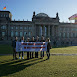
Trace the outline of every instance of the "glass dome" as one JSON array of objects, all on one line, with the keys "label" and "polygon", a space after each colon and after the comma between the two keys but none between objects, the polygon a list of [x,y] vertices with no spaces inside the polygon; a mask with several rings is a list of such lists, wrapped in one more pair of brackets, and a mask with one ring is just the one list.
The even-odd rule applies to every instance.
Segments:
[{"label": "glass dome", "polygon": [[48,15],[44,13],[40,13],[35,16],[37,17],[48,17]]}]

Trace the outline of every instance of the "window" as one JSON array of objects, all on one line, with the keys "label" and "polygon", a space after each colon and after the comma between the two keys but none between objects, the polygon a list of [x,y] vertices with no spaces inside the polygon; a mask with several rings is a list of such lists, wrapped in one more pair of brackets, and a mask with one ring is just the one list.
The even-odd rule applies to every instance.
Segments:
[{"label": "window", "polygon": [[60,31],[62,31],[62,28],[60,28]]},{"label": "window", "polygon": [[72,28],[72,31],[76,31],[76,28]]},{"label": "window", "polygon": [[6,26],[2,26],[1,29],[6,29]]},{"label": "window", "polygon": [[27,32],[24,32],[24,38],[26,36]]},{"label": "window", "polygon": [[2,13],[1,16],[2,17],[3,17]]},{"label": "window", "polygon": [[11,31],[11,37],[15,36],[14,35],[13,31]]},{"label": "window", "polygon": [[71,33],[71,37],[73,37],[73,33]]},{"label": "window", "polygon": [[5,13],[4,16],[5,18]]},{"label": "window", "polygon": [[69,33],[67,33],[67,38],[69,38]]},{"label": "window", "polygon": [[20,31],[20,37],[24,36],[23,35],[22,31],[21,33]]},{"label": "window", "polygon": [[72,27],[72,32],[74,30]]},{"label": "window", "polygon": [[20,27],[20,29],[23,29],[23,27]]},{"label": "window", "polygon": [[18,32],[15,32],[15,36],[18,36]]},{"label": "window", "polygon": [[65,33],[63,33],[63,37],[65,38]]},{"label": "window", "polygon": [[73,37],[75,37],[75,33],[73,33]]},{"label": "window", "polygon": [[18,27],[15,28],[18,29]]},{"label": "window", "polygon": [[5,16],[8,17],[8,15]]},{"label": "window", "polygon": [[68,28],[65,28],[65,31],[68,31]]},{"label": "window", "polygon": [[31,32],[29,32],[29,37],[31,34]]},{"label": "window", "polygon": [[69,28],[67,28],[67,31],[69,31]]},{"label": "window", "polygon": [[32,27],[29,27],[29,31],[31,28]]},{"label": "window", "polygon": [[61,38],[62,33],[60,33],[59,35]]},{"label": "window", "polygon": [[27,27],[24,27],[24,29],[27,29]]},{"label": "window", "polygon": [[2,32],[2,36],[5,36],[5,32]]},{"label": "window", "polygon": [[76,32],[76,36],[77,38],[77,34]]},{"label": "window", "polygon": [[75,32],[75,36],[76,38],[76,34]]},{"label": "window", "polygon": [[65,28],[62,29],[65,31]]},{"label": "window", "polygon": [[13,29],[13,27],[10,28]]}]

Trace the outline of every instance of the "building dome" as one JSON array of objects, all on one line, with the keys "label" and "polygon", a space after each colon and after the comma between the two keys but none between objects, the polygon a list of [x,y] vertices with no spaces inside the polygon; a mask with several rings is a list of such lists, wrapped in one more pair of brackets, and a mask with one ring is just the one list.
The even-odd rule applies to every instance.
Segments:
[{"label": "building dome", "polygon": [[44,13],[40,13],[35,16],[37,17],[50,17],[46,14]]}]

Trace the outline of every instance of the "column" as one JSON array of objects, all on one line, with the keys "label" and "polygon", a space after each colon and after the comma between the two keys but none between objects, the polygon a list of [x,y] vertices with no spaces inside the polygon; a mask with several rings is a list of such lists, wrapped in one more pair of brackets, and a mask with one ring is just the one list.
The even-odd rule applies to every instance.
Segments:
[{"label": "column", "polygon": [[15,25],[13,31],[13,35],[15,38]]},{"label": "column", "polygon": [[40,26],[40,38],[42,35],[42,26]]},{"label": "column", "polygon": [[[22,36],[24,36],[24,26],[20,25],[22,26]],[[18,26],[17,25],[17,27],[18,27]]]},{"label": "column", "polygon": [[47,35],[47,29],[45,25],[45,38]]},{"label": "column", "polygon": [[50,39],[50,25],[48,25],[48,36]]},{"label": "column", "polygon": [[39,25],[37,25],[36,28],[36,36],[39,36],[39,30],[40,32],[39,28]]},{"label": "column", "polygon": [[41,26],[39,24],[39,38],[41,35]]},{"label": "column", "polygon": [[45,38],[45,26],[43,26],[43,35]]},{"label": "column", "polygon": [[48,37],[48,26],[46,26],[46,37]]},{"label": "column", "polygon": [[18,24],[18,37],[20,37],[20,26]]},{"label": "column", "polygon": [[35,36],[36,30],[36,26],[34,25],[32,25],[32,36]]},{"label": "column", "polygon": [[54,37],[54,24],[52,27],[52,37]]}]

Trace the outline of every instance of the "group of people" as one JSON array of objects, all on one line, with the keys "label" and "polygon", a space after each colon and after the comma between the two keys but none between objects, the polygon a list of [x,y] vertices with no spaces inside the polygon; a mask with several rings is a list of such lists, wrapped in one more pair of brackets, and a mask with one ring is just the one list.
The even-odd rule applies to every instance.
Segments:
[{"label": "group of people", "polygon": [[[46,50],[47,55],[47,59],[49,59],[50,55],[50,48],[51,50],[50,39],[49,38],[45,40],[47,41],[45,41],[43,36],[42,35],[41,39],[40,41],[38,35],[36,39],[33,38],[35,37],[32,37],[31,41],[30,38],[26,38],[28,39],[26,40],[25,41],[23,36],[19,42],[48,42],[47,45],[47,52]],[[13,59],[18,59],[16,56],[16,52],[17,54],[16,49],[16,42],[18,42],[18,38],[16,37],[15,36],[15,40],[12,41],[13,53]],[[29,59],[34,58],[34,52],[27,52],[27,59]],[[21,59],[21,53],[22,55],[22,59],[24,59],[24,51],[20,52],[19,53],[19,59]],[[44,51],[41,51],[40,54],[41,60],[44,56]],[[38,58],[38,52],[35,52],[35,58]]]}]

